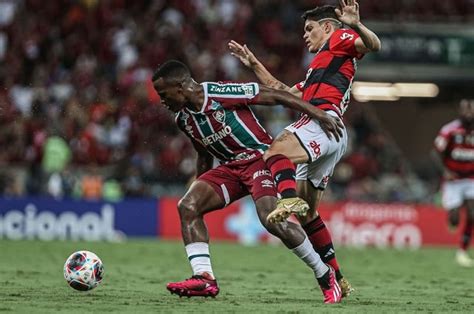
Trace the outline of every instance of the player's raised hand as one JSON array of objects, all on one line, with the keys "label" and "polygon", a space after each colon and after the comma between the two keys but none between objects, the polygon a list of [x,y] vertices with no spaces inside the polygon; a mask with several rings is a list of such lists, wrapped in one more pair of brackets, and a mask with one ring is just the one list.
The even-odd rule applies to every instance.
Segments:
[{"label": "player's raised hand", "polygon": [[229,50],[231,51],[231,55],[237,58],[246,66],[250,68],[253,68],[258,62],[258,60],[252,52],[246,45],[242,45],[233,40],[231,40],[228,44]]},{"label": "player's raised hand", "polygon": [[359,23],[360,21],[359,9],[359,5],[356,0],[340,0],[341,9],[336,8],[335,12],[341,22],[351,27],[353,27]]}]

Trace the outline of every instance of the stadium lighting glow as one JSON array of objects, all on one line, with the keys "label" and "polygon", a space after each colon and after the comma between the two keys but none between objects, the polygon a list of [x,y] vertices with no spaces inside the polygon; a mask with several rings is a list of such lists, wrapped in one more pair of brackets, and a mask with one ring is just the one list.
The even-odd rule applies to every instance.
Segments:
[{"label": "stadium lighting glow", "polygon": [[432,83],[396,83],[392,85],[397,89],[399,97],[436,97],[439,93],[439,89],[437,85]]},{"label": "stadium lighting glow", "polygon": [[395,101],[400,99],[400,97],[435,97],[439,94],[439,89],[437,85],[432,83],[399,83],[377,82],[365,82],[359,81],[353,83],[352,94],[357,101],[364,102],[372,100],[385,101]]}]

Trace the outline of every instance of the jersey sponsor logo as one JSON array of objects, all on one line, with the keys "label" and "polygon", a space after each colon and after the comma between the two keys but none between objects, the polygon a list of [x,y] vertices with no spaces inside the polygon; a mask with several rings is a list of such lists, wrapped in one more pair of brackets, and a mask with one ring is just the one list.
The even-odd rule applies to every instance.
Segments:
[{"label": "jersey sponsor logo", "polygon": [[244,85],[242,86],[242,90],[243,90],[245,95],[248,96],[254,96],[256,94],[255,89],[256,88],[252,85]]},{"label": "jersey sponsor logo", "polygon": [[268,170],[260,170],[256,171],[253,175],[253,179],[254,181],[257,177],[264,176],[271,176],[271,172]]},{"label": "jersey sponsor logo", "polygon": [[347,39],[352,40],[354,39],[354,35],[346,32],[344,32],[340,37],[341,40],[343,40]]},{"label": "jersey sponsor logo", "polygon": [[235,160],[248,160],[252,159],[256,157],[256,154],[250,154],[246,152],[241,152],[243,153],[239,153],[234,159]]},{"label": "jersey sponsor logo", "polygon": [[320,143],[319,145],[316,141],[312,141],[309,143],[311,148],[316,156],[316,158],[320,157],[321,153]]},{"label": "jersey sponsor logo", "polygon": [[451,157],[455,160],[460,161],[474,161],[474,149],[458,148],[454,148],[451,153]]},{"label": "jersey sponsor logo", "polygon": [[217,132],[210,135],[202,139],[203,144],[206,146],[210,145],[218,141],[232,133],[232,129],[230,126],[226,126],[226,127]]},{"label": "jersey sponsor logo", "polygon": [[255,87],[253,84],[228,84],[224,85],[212,84],[208,84],[209,89],[208,90],[210,94],[230,95],[253,96],[256,94]]},{"label": "jersey sponsor logo", "polygon": [[273,181],[269,180],[270,179],[266,179],[261,181],[261,186],[264,188],[270,188],[274,187],[274,185]]},{"label": "jersey sponsor logo", "polygon": [[226,115],[224,110],[220,110],[213,112],[213,114],[212,114],[215,120],[222,124],[226,121],[225,120]]}]

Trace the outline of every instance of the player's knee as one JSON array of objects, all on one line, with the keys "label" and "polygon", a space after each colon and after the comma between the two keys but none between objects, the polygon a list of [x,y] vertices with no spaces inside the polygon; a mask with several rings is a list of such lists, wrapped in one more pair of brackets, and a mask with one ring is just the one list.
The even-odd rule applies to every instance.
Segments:
[{"label": "player's knee", "polygon": [[178,205],[178,209],[181,219],[185,219],[191,217],[195,217],[193,216],[199,215],[197,208],[196,203],[189,198],[185,197],[179,200]]}]

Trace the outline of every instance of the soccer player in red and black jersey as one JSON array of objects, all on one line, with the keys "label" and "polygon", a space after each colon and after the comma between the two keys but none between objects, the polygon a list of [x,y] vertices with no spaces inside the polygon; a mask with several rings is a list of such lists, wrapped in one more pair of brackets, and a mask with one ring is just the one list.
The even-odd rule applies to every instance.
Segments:
[{"label": "soccer player in red and black jersey", "polygon": [[[355,74],[357,59],[362,58],[365,53],[378,51],[382,47],[379,38],[360,22],[359,5],[355,0],[341,0],[341,9],[327,5],[307,11],[303,14],[304,24],[304,39],[309,51],[316,54],[307,72],[306,79],[291,88],[273,77],[248,48],[232,41],[228,44],[232,54],[237,57],[247,66],[253,70],[261,82],[271,87],[286,90],[300,97],[337,118],[341,119],[348,105],[351,85]],[[295,212],[313,245],[325,262],[330,263],[336,270],[344,296],[348,295],[352,289],[340,272],[330,234],[316,209],[335,166],[345,152],[347,144],[347,133],[340,139],[330,138],[323,133],[317,121],[303,114],[300,119],[288,127],[278,136],[264,155],[267,165],[271,171],[281,197],[277,204],[277,208],[266,218],[273,222],[282,221]],[[305,217],[300,214],[310,210]],[[343,28],[343,23],[351,28]]]},{"label": "soccer player in red and black jersey", "polygon": [[456,260],[459,265],[466,267],[474,267],[474,262],[467,253],[467,251],[471,238],[474,225],[474,100],[463,99],[460,103],[459,112],[459,118],[443,126],[439,132],[434,142],[435,148],[442,160],[444,167],[442,189],[442,205],[448,212],[449,225],[456,226],[459,224],[459,212],[461,207],[465,206],[467,211],[466,222],[462,236],[459,250],[457,251]]}]

